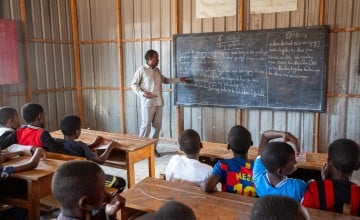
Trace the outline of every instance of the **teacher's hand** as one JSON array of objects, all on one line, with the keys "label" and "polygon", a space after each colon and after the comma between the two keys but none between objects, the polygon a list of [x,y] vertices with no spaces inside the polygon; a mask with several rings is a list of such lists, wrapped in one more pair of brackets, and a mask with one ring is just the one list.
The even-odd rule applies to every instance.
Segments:
[{"label": "teacher's hand", "polygon": [[146,92],[145,92],[144,91],[143,96],[146,98],[155,98],[158,96],[153,94],[152,93]]},{"label": "teacher's hand", "polygon": [[188,77],[180,77],[180,82],[189,83],[193,80],[192,79]]}]

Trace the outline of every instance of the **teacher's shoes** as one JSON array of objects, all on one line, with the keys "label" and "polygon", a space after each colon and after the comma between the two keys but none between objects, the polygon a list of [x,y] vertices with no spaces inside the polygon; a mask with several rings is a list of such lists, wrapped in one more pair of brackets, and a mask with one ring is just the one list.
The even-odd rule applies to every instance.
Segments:
[{"label": "teacher's shoes", "polygon": [[154,153],[155,157],[161,157],[161,155],[155,148]]}]

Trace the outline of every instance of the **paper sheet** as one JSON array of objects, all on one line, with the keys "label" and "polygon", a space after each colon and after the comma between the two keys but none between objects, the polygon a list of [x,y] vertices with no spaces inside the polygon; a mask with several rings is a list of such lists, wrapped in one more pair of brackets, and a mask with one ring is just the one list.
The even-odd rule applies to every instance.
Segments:
[{"label": "paper sheet", "polygon": [[262,13],[272,13],[277,12],[292,11],[296,11],[297,9],[297,0],[251,0],[250,3],[250,12],[251,14]]},{"label": "paper sheet", "polygon": [[236,14],[237,9],[236,4],[237,6],[237,0],[196,0],[196,18],[205,18],[218,17],[231,16],[235,16]]}]

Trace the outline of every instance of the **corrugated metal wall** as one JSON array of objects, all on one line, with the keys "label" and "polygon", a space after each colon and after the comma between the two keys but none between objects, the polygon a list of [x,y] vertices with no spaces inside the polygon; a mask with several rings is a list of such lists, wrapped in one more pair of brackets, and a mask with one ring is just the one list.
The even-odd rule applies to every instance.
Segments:
[{"label": "corrugated metal wall", "polygon": [[[298,11],[267,14],[249,14],[250,0],[237,0],[237,16],[221,18],[197,19],[195,15],[195,0],[30,0],[1,0],[0,17],[18,20],[19,34],[21,72],[21,84],[12,86],[2,86],[2,104],[10,105],[18,108],[29,99],[43,104],[48,114],[50,130],[57,129],[58,120],[65,113],[83,113],[83,125],[94,129],[133,133],[137,133],[140,123],[140,103],[129,87],[134,73],[144,62],[144,54],[150,47],[160,52],[160,68],[165,76],[174,77],[173,64],[172,35],[176,33],[193,33],[309,26],[327,24],[331,26],[328,80],[327,111],[320,114],[311,113],[259,110],[243,110],[223,108],[187,107],[180,109],[184,117],[184,128],[192,128],[198,131],[204,140],[220,142],[226,142],[227,131],[238,122],[248,127],[253,135],[254,143],[258,145],[260,132],[269,129],[288,130],[300,138],[303,151],[314,151],[318,143],[318,151],[326,151],[328,144],[336,138],[349,137],[360,143],[360,77],[358,73],[360,44],[360,0],[298,0]],[[176,137],[175,107],[173,103],[173,85],[164,85],[165,102],[162,137]],[[77,23],[79,29],[73,30],[72,21]],[[75,2],[75,14],[71,12],[71,6]],[[25,15],[26,27],[20,25]],[[21,9],[21,4],[25,5],[26,11]],[[27,41],[22,41],[24,33]],[[80,39],[73,42],[74,36]],[[77,58],[80,64],[77,71]],[[76,55],[76,49],[81,54]]]}]

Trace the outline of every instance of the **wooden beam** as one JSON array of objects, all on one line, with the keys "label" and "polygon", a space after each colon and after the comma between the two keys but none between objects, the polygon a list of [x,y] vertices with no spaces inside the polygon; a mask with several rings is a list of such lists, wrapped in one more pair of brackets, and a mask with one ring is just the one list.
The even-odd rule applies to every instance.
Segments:
[{"label": "wooden beam", "polygon": [[117,26],[117,32],[118,36],[117,38],[118,62],[119,64],[118,69],[120,90],[119,89],[120,95],[119,99],[120,105],[120,114],[121,133],[124,134],[126,133],[125,112],[125,107],[124,100],[125,102],[124,94],[124,90],[122,89],[124,86],[124,76],[123,57],[122,36],[122,27],[121,0],[117,0],[116,3]]},{"label": "wooden beam", "polygon": [[[182,107],[180,106],[176,106],[175,112],[176,130],[176,137],[179,137],[180,133],[184,130],[184,124]],[[174,34],[178,34],[179,32],[179,0],[174,0],[174,25],[173,23],[174,30]]]},{"label": "wooden beam", "polygon": [[75,71],[76,87],[76,91],[78,115],[82,120],[83,118],[83,100],[82,91],[81,70],[80,52],[79,39],[78,27],[77,10],[77,4],[76,0],[70,0],[71,16],[72,27],[73,43],[74,63]]},{"label": "wooden beam", "polygon": [[[315,113],[314,130],[314,151],[316,154],[319,150],[319,144],[320,124],[320,115],[319,113]],[[325,5],[324,0],[320,0],[319,11],[319,25],[323,25],[324,23],[324,17]]]},{"label": "wooden beam", "polygon": [[30,102],[32,100],[31,83],[30,70],[29,66],[28,45],[28,37],[26,25],[27,24],[26,11],[26,1],[24,0],[20,0],[20,12],[21,24],[23,40],[24,58],[24,68],[25,76],[26,94],[26,98],[27,102]]},{"label": "wooden beam", "polygon": [[[243,24],[244,18],[244,0],[240,0],[239,2],[238,23],[238,29],[239,31],[243,31],[244,28]],[[237,109],[236,112],[236,123],[237,125],[241,125],[242,123],[242,113],[243,113],[242,109]]]}]

